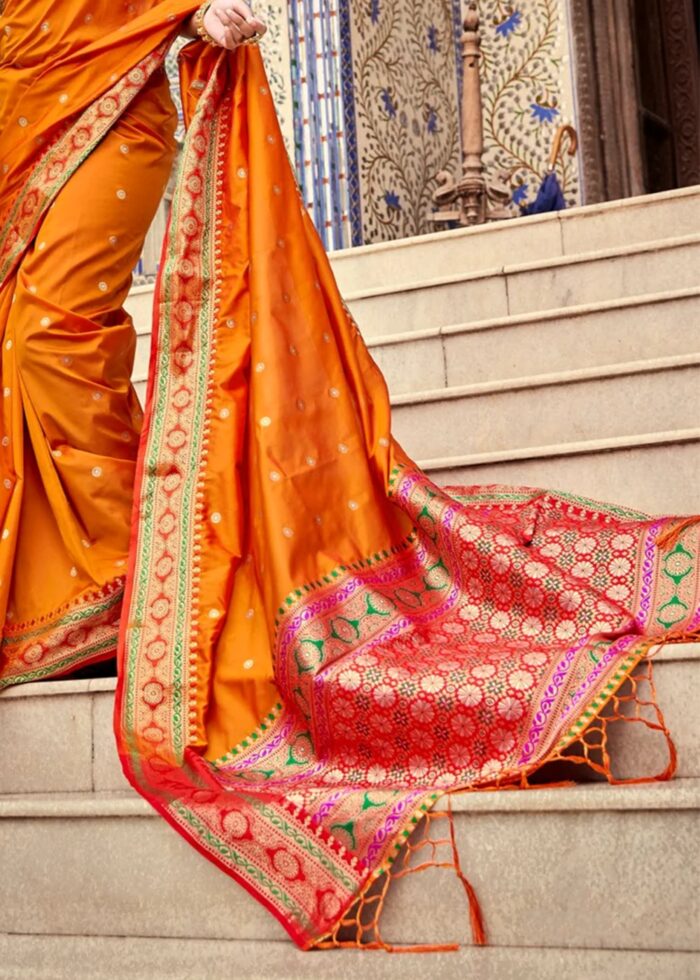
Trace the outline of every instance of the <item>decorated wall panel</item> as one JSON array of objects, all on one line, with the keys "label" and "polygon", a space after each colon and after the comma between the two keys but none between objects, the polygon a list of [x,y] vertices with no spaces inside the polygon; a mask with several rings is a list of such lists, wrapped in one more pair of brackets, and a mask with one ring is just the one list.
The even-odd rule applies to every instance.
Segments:
[{"label": "decorated wall panel", "polygon": [[437,174],[443,170],[457,171],[460,159],[460,145],[455,34],[459,13],[459,0],[348,0],[361,209],[362,241],[373,242],[410,236],[433,229],[428,217],[432,211],[431,194],[437,186]]},{"label": "decorated wall panel", "polygon": [[[431,232],[432,195],[439,171],[460,172],[460,54],[461,16],[468,0],[258,0],[256,7],[269,25],[261,46],[287,146],[305,201],[328,250]],[[533,199],[547,163],[554,132],[561,123],[575,122],[566,0],[478,0],[482,40],[482,90],[484,106],[485,166],[491,179],[506,178],[513,210]],[[567,157],[558,166],[567,201],[575,204],[580,198],[578,160]],[[176,78],[175,48],[167,62],[173,82]],[[143,274],[154,272],[144,265],[154,264],[145,252]]]},{"label": "decorated wall panel", "polygon": [[[490,175],[504,174],[511,189],[513,209],[532,200],[546,168],[555,131],[563,123],[575,124],[571,55],[566,0],[518,0],[514,2],[499,0],[479,0],[478,7],[481,19],[482,51],[482,95],[484,106],[485,165]],[[580,201],[579,159],[567,156],[561,159],[557,169],[567,201],[572,205]]]}]

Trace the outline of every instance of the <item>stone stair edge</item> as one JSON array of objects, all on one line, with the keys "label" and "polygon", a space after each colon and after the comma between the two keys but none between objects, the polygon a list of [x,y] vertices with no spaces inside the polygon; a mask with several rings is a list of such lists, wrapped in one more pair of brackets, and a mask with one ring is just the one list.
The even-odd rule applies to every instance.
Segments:
[{"label": "stone stair edge", "polygon": [[[446,794],[436,802],[435,808],[443,812],[451,808],[453,814],[492,813],[541,813],[670,810],[700,810],[700,777],[678,777],[667,781],[631,782],[627,785],[593,782],[551,787],[544,786],[525,789],[486,789],[464,790]],[[17,794],[0,794],[0,819],[43,819],[160,818],[149,803],[134,791],[127,789],[119,791],[40,792]]]},{"label": "stone stair edge", "polygon": [[700,352],[604,365],[519,377],[396,394],[390,397],[392,406],[411,405],[520,390],[562,385],[676,369],[700,365]]},{"label": "stone stair edge", "polygon": [[564,267],[601,262],[654,252],[667,252],[686,247],[700,244],[700,233],[686,235],[636,243],[608,248],[536,260],[524,263],[504,264],[474,271],[414,280],[408,283],[391,284],[358,290],[349,290],[343,294],[347,303],[405,293],[459,283],[465,283],[501,277],[512,277],[539,271],[550,271]]},{"label": "stone stair edge", "polygon": [[[587,382],[700,366],[700,352],[673,355],[636,361],[600,365],[563,371],[517,377],[399,393],[390,395],[390,404],[395,407],[448,401],[463,398]],[[132,383],[136,385],[145,383],[147,376],[139,374],[132,377]]]},{"label": "stone stair edge", "polygon": [[560,267],[610,259],[651,252],[664,251],[670,251],[700,242],[700,233],[693,233],[677,236],[671,236],[647,241],[635,242],[625,245],[619,245],[604,249],[598,249],[546,259],[542,259],[521,263],[504,264],[503,271],[505,275],[519,275],[534,271],[538,271],[543,268]]},{"label": "stone stair edge", "polygon": [[[537,324],[560,319],[577,319],[591,314],[611,312],[648,305],[663,304],[686,299],[700,298],[700,285],[698,286],[598,301],[566,307],[560,307],[527,313],[515,313],[473,322],[457,323],[419,330],[400,333],[379,335],[366,339],[366,345],[371,348],[455,335],[523,325]],[[150,325],[137,324],[136,329],[137,337],[150,337],[152,332]]]},{"label": "stone stair edge", "polygon": [[116,688],[116,677],[112,677],[88,679],[74,679],[68,677],[61,679],[34,682],[12,686],[0,691],[0,702],[30,697],[45,696],[64,696],[76,694],[93,694],[114,692]]},{"label": "stone stair edge", "polygon": [[498,222],[493,222],[483,225],[432,232],[425,235],[413,236],[387,242],[382,242],[331,251],[329,255],[334,262],[344,260],[363,255],[373,256],[382,252],[400,250],[419,243],[485,236],[498,233],[501,229],[520,225],[526,228],[538,224],[567,222],[580,215],[585,217],[628,210],[641,209],[648,205],[662,204],[688,198],[700,197],[700,185],[674,190],[575,207],[558,212],[524,217],[518,216]]},{"label": "stone stair edge", "polygon": [[572,456],[578,456],[678,444],[687,444],[700,441],[700,428],[695,428],[637,435],[631,434],[577,442],[562,443],[513,449],[419,460],[417,461],[420,468],[429,471],[538,459],[551,459]]},{"label": "stone stair edge", "polygon": [[[563,267],[603,261],[651,252],[671,251],[700,243],[700,233],[641,242],[573,254],[535,260],[527,263],[505,264],[468,272],[415,280],[405,283],[396,283],[363,289],[344,291],[343,297],[348,303],[369,299],[413,292],[458,283],[464,283],[550,270]],[[130,296],[138,296],[153,292],[155,286],[148,284],[131,288]]]},{"label": "stone stair edge", "polygon": [[588,980],[659,980],[664,977],[685,980],[696,977],[700,961],[697,953],[687,951],[598,949],[579,947],[495,946],[476,947],[465,943],[455,950],[423,953],[411,956],[387,955],[383,952],[346,949],[334,952],[301,952],[287,938],[259,940],[128,936],[128,947],[121,935],[78,936],[55,933],[0,933],[0,963],[9,965],[10,973],[0,964],[0,980],[58,980],[62,978],[100,980],[115,980],[115,964],[132,980],[189,980],[197,976],[215,980],[234,977],[238,980],[304,980],[312,976],[327,980],[349,977],[359,970],[369,980],[426,980],[453,980],[457,977],[473,976],[485,980],[517,980],[536,976],[541,980],[584,977]]},{"label": "stone stair edge", "polygon": [[[368,338],[366,342],[368,348],[387,346],[456,335],[523,326],[536,325],[562,319],[571,320],[580,319],[590,315],[632,309],[643,306],[661,305],[687,299],[700,298],[700,286],[593,302],[526,313],[515,313],[473,322],[457,323],[419,330],[393,334],[384,334]],[[149,335],[150,330],[139,330],[139,336]]]},{"label": "stone stair edge", "polygon": [[[531,228],[535,225],[566,222],[581,216],[586,217],[625,210],[638,210],[650,205],[660,205],[686,198],[700,197],[700,184],[688,188],[587,205],[547,214],[529,216],[525,218],[516,216],[510,219],[478,226],[440,231],[383,242],[329,251],[328,255],[333,264],[346,262],[365,255],[372,257],[385,252],[401,251],[417,245],[496,235],[504,230],[510,230],[516,227]],[[136,294],[153,291],[154,283],[133,286],[132,292]]]}]

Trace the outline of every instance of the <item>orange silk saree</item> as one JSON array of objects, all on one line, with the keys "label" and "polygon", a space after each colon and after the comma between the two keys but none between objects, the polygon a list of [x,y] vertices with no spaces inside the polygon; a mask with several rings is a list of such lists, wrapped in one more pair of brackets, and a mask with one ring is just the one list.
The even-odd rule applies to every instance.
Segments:
[{"label": "orange silk saree", "polygon": [[[302,948],[342,941],[342,924],[354,922],[353,941],[369,935],[348,910],[388,879],[397,856],[416,825],[442,795],[459,790],[519,784],[582,737],[654,644],[696,636],[700,623],[700,532],[696,522],[659,518],[566,495],[515,487],[438,488],[392,440],[388,392],[337,289],[327,257],[302,203],[287,159],[260,53],[248,47],[229,54],[194,42],[181,55],[181,81],[188,127],[156,291],[149,383],[137,459],[128,564],[120,622],[115,732],[124,769],[131,782],[188,841],[261,900]],[[1,279],[5,290],[34,246],[44,213],[93,158],[156,70],[174,26],[194,5],[162,2],[98,45],[72,110],[56,102],[56,83],[36,86],[39,150],[32,130],[6,153]],[[2,518],[11,534],[29,492],[47,495],[64,548],[81,556],[55,503],[59,481],[46,466]],[[122,588],[112,567],[90,566],[94,587]],[[8,395],[13,439],[32,410]],[[70,614],[55,625],[63,644],[77,624]],[[82,469],[75,493],[88,495],[96,477]],[[86,54],[64,65],[66,77],[80,78]],[[0,676],[17,679],[12,657],[3,661]],[[3,557],[10,580],[17,574],[17,557]],[[40,539],[31,538],[34,567],[42,560]],[[611,775],[605,749],[594,766]],[[52,381],[47,373],[43,395],[51,405]],[[476,939],[484,937],[473,905]],[[113,181],[107,158],[102,180]]]},{"label": "orange silk saree", "polygon": [[[3,223],[0,308],[3,401],[2,406],[0,511],[3,521],[0,555],[0,616],[3,622],[1,686],[58,675],[115,654],[118,622],[129,542],[129,527],[141,410],[130,383],[135,344],[134,327],[122,308],[144,237],[166,186],[175,152],[173,134],[177,120],[159,55],[151,55],[131,79],[121,77],[133,67],[131,43],[127,58],[104,43],[105,26],[120,35],[124,11],[105,5],[14,2],[6,3],[0,36],[0,145]],[[122,79],[96,109],[94,101],[107,80],[83,61]]]}]

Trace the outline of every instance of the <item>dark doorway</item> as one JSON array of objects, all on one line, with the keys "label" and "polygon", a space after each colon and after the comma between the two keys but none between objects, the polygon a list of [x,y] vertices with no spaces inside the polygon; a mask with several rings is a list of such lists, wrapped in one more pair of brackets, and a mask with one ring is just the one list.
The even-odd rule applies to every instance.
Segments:
[{"label": "dark doorway", "polygon": [[698,90],[697,5],[689,0],[674,0],[675,11],[663,0],[633,0],[636,73],[639,108],[640,142],[645,188],[650,193],[686,186],[700,181],[700,158],[697,120],[700,97]]},{"label": "dark doorway", "polygon": [[573,0],[570,8],[574,37],[580,134],[587,203],[667,190],[700,183],[700,66],[699,62],[700,0],[594,0]]}]

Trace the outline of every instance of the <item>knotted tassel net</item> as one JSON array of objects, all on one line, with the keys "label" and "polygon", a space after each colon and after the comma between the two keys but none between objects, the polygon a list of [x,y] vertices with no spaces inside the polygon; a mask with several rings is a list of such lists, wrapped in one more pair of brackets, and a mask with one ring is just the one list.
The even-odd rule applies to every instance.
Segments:
[{"label": "knotted tassel net", "polygon": [[[491,792],[498,789],[534,791],[545,788],[572,786],[579,782],[605,779],[612,785],[634,784],[670,780],[678,766],[676,749],[657,698],[653,659],[666,642],[700,642],[700,631],[680,637],[657,638],[649,642],[644,658],[616,691],[611,694],[597,715],[595,701],[590,710],[591,719],[579,740],[551,754],[545,764],[523,770],[516,780],[496,781],[485,787],[478,786],[461,792]],[[330,934],[316,944],[317,949],[346,948],[381,950],[394,953],[458,951],[460,943],[406,945],[394,943],[383,933],[381,925],[382,913],[395,883],[414,875],[438,871],[456,876],[464,891],[473,945],[487,945],[487,931],[477,896],[462,868],[456,840],[454,815],[448,795],[446,809],[430,811],[416,822],[416,828],[389,867],[372,880],[366,890]],[[659,773],[620,778],[613,770],[614,744],[620,726],[636,726],[666,743],[667,763]]]}]

